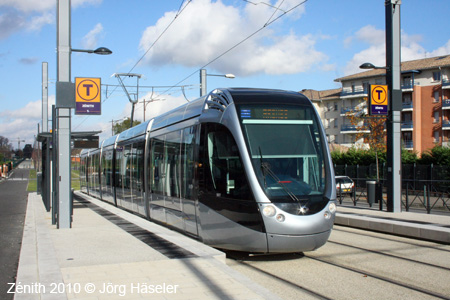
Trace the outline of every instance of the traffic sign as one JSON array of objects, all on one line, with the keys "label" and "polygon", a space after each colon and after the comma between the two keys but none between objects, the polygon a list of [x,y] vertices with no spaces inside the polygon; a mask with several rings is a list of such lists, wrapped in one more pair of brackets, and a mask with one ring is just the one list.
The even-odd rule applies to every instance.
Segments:
[{"label": "traffic sign", "polygon": [[101,78],[84,78],[76,77],[75,80],[75,94],[76,106],[75,115],[101,115]]},{"label": "traffic sign", "polygon": [[369,104],[369,114],[372,115],[387,115],[388,113],[388,86],[386,85],[371,85],[370,87]]}]

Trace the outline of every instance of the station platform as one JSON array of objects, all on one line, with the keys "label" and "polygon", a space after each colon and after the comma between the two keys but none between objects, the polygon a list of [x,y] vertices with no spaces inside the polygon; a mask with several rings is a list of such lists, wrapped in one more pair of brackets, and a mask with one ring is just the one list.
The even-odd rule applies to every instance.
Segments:
[{"label": "station platform", "polygon": [[[77,199],[74,203],[73,225],[71,229],[57,229],[51,222],[51,214],[45,210],[41,197],[35,193],[29,193],[14,299],[147,299],[280,299],[267,288],[257,284],[226,265],[224,253],[181,234],[151,222],[101,201],[77,192]],[[450,244],[450,217],[444,216],[413,213],[389,213],[368,209],[339,206],[335,224],[418,238]]]},{"label": "station platform", "polygon": [[128,299],[279,299],[276,295],[226,265],[224,253],[181,234],[156,224],[96,199],[77,193],[78,198],[83,197],[82,201],[74,201],[73,221],[71,229],[57,229],[51,222],[51,214],[45,210],[41,197],[35,193],[29,193],[14,299]]},{"label": "station platform", "polygon": [[391,234],[441,243],[450,244],[450,216],[410,212],[405,212],[391,213],[374,209],[345,206],[338,206],[337,213],[335,221],[335,225],[339,225]]}]

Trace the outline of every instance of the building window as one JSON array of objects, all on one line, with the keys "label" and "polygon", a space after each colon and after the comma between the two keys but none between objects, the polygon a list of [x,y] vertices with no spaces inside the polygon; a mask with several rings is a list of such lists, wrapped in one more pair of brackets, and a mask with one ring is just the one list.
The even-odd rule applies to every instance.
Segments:
[{"label": "building window", "polygon": [[439,71],[435,72],[433,72],[433,81],[440,81],[441,79],[441,72]]},{"label": "building window", "polygon": [[351,89],[352,93],[354,93],[356,89],[355,87],[355,83],[353,82],[351,82]]},{"label": "building window", "polygon": [[368,93],[369,87],[369,82],[366,81],[362,83],[363,87],[363,91],[366,93]]},{"label": "building window", "polygon": [[336,119],[334,119],[334,128],[337,128],[338,126],[338,120]]},{"label": "building window", "polygon": [[439,91],[435,91],[434,94],[433,100],[434,98],[434,103],[438,103],[439,101]]},{"label": "building window", "polygon": [[334,102],[334,110],[337,111],[338,110],[338,106],[337,102]]},{"label": "building window", "polygon": [[433,122],[435,123],[439,123],[439,113],[440,112],[436,111],[434,113],[434,118]]},{"label": "building window", "polygon": [[412,85],[412,80],[411,76],[404,76],[403,79],[403,85],[406,87],[411,87]]},{"label": "building window", "polygon": [[403,98],[402,100],[403,104],[408,105],[406,104],[411,104],[412,102],[412,96],[411,98],[412,94],[410,93],[403,93]]},{"label": "building window", "polygon": [[439,143],[439,131],[434,131],[434,143]]}]

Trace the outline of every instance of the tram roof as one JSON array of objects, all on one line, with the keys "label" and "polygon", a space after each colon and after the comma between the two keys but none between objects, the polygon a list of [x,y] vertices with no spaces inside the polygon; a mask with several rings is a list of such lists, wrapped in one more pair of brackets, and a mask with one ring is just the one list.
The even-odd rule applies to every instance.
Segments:
[{"label": "tram roof", "polygon": [[124,131],[120,133],[118,138],[117,141],[118,142],[122,141],[138,136],[145,134],[147,130],[148,125],[150,121],[151,120],[147,121],[146,121],[138,125]]}]

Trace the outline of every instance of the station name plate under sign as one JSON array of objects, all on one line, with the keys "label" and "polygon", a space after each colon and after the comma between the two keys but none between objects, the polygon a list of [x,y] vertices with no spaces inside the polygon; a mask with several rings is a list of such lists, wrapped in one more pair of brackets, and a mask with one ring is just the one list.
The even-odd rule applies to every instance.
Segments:
[{"label": "station name plate under sign", "polygon": [[101,115],[101,78],[81,78],[77,77],[75,80],[75,96],[76,104],[75,115]]},{"label": "station name plate under sign", "polygon": [[369,114],[372,115],[388,115],[388,86],[386,85],[372,85],[370,86],[369,109]]}]

